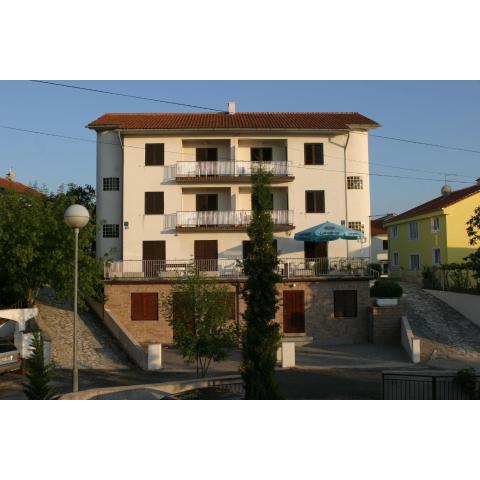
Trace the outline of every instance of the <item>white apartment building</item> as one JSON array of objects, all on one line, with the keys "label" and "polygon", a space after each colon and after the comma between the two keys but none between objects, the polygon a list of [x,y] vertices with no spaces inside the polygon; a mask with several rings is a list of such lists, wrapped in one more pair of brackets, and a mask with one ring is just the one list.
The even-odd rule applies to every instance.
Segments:
[{"label": "white apartment building", "polygon": [[[261,165],[272,172],[272,216],[274,224],[276,245],[281,258],[368,257],[370,252],[370,202],[368,132],[380,125],[359,113],[250,113],[236,112],[234,102],[230,102],[227,113],[189,113],[105,114],[86,126],[97,132],[97,256],[107,256],[124,263],[151,260],[182,261],[194,259],[219,261],[241,259],[248,246],[246,228],[250,219],[251,203],[251,173]],[[294,233],[328,221],[364,231],[364,241],[339,240],[323,244],[308,244],[294,240]]]}]

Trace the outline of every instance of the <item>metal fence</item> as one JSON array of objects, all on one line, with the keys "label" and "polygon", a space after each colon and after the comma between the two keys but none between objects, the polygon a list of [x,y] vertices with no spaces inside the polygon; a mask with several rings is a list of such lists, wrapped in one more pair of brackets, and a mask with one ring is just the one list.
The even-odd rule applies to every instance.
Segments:
[{"label": "metal fence", "polygon": [[271,173],[275,176],[290,176],[290,171],[288,162],[284,161],[259,162],[243,161],[200,161],[196,162],[190,161],[185,161],[176,163],[175,177],[186,177],[219,176],[249,176],[261,169]]},{"label": "metal fence", "polygon": [[[462,400],[469,399],[468,394],[454,381],[456,373],[422,373],[400,372],[382,372],[382,398],[385,400]],[[480,386],[480,376],[475,377],[477,391]]]},{"label": "metal fence", "polygon": [[[104,273],[106,279],[123,278],[170,278],[183,277],[196,270],[204,273],[208,276],[224,278],[245,278],[242,261],[235,258],[230,259],[196,259],[174,260],[128,260],[105,262]],[[302,278],[328,276],[346,277],[351,276],[374,276],[368,265],[368,258],[318,258],[308,259],[288,258],[279,258],[278,273],[284,278]]]},{"label": "metal fence", "polygon": [[[177,212],[176,217],[176,227],[206,227],[210,226],[221,227],[226,227],[231,226],[235,227],[242,226],[248,226],[252,218],[252,211],[248,210],[229,210],[225,211],[185,211]],[[293,210],[272,210],[271,215],[272,221],[274,225],[293,225]]]}]

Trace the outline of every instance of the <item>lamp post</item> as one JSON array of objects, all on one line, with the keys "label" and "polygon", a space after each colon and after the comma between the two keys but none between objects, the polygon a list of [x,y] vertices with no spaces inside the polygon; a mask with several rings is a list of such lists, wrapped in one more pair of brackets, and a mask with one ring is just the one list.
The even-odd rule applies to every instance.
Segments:
[{"label": "lamp post", "polygon": [[66,210],[64,216],[64,220],[67,225],[74,230],[75,238],[75,263],[74,286],[74,307],[73,330],[73,355],[72,378],[72,388],[73,392],[78,392],[78,377],[77,354],[77,310],[78,288],[78,242],[79,230],[88,224],[89,220],[89,212],[83,205],[71,205]]}]

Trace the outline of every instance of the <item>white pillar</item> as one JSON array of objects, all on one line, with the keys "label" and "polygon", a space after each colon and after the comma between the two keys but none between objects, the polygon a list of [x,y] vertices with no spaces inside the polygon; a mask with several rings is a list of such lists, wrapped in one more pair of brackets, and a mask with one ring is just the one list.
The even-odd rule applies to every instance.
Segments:
[{"label": "white pillar", "polygon": [[162,368],[162,344],[149,344],[148,347],[147,370],[158,370]]},{"label": "white pillar", "polygon": [[282,345],[282,368],[291,368],[295,367],[295,343],[291,342],[283,342]]}]

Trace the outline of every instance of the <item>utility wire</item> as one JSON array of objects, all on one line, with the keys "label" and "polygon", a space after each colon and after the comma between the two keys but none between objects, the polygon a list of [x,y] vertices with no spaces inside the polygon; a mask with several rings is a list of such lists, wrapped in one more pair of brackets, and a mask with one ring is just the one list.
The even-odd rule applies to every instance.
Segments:
[{"label": "utility wire", "polygon": [[[341,170],[333,170],[318,166],[290,165],[293,168],[301,168],[313,170],[318,170],[324,172],[330,172],[350,174],[376,176],[392,178],[416,180],[442,182],[445,180],[439,179],[420,177],[412,177],[375,173],[357,172]],[[53,137],[68,140],[79,141],[89,143],[96,143],[111,145],[118,147],[122,146],[117,143],[83,138],[63,135],[54,133],[35,130],[26,129],[4,125],[0,125],[0,128],[8,130],[40,135]],[[124,144],[123,147],[145,150],[145,147]],[[470,181],[470,182],[458,180],[451,180],[452,183],[472,184],[474,180]],[[182,156],[184,152],[164,150],[166,153],[170,153]]]},{"label": "utility wire", "polygon": [[104,90],[96,89],[65,84],[56,82],[37,80],[31,80],[31,82],[61,87],[74,89],[91,92],[123,97],[156,102],[179,106],[181,106],[211,111],[224,113],[226,111],[224,110],[191,104],[189,104],[161,99],[139,96]]},{"label": "utility wire", "polygon": [[[225,109],[219,109],[203,106],[159,99],[139,96],[110,91],[65,84],[56,82],[37,80],[30,80],[32,82],[56,86],[61,87],[93,92],[124,97],[157,102],[200,109],[218,112],[225,113]],[[426,146],[450,150],[471,153],[480,154],[480,150],[433,143],[417,140],[374,134],[367,132],[352,131],[349,133],[362,134],[366,134],[371,137],[400,142],[409,143]]]}]

